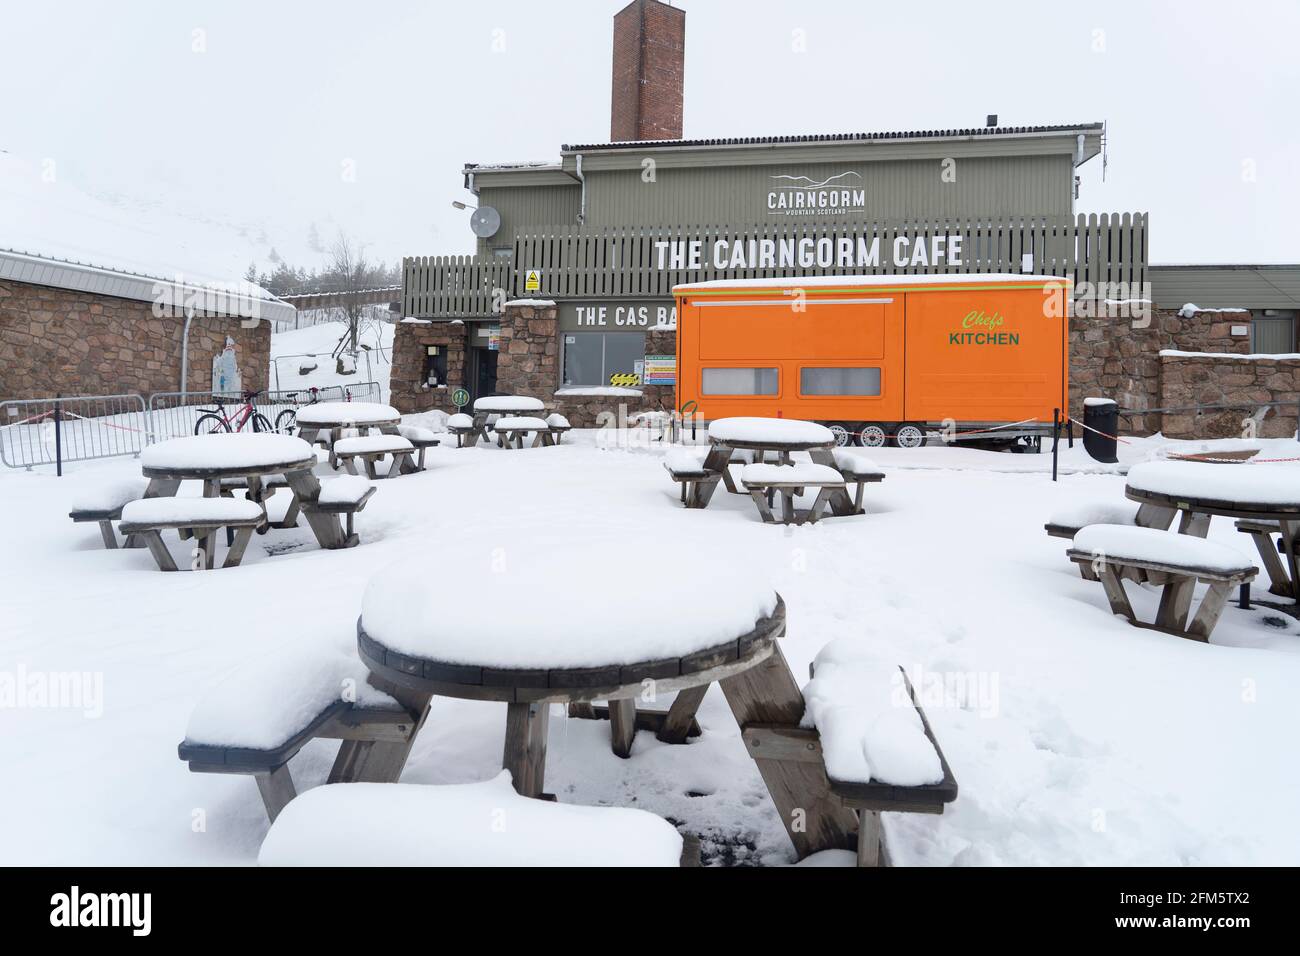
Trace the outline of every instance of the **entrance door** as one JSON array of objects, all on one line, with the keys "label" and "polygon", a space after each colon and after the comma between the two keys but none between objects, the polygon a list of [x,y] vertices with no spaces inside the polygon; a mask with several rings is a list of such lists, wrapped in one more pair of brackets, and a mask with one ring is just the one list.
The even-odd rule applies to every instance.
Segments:
[{"label": "entrance door", "polygon": [[472,347],[470,351],[470,366],[469,385],[473,399],[497,394],[497,366],[498,352],[484,347]]}]

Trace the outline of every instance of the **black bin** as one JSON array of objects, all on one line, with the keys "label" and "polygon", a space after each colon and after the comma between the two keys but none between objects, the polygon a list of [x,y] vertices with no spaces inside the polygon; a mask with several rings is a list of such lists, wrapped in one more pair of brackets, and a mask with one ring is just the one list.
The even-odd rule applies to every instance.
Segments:
[{"label": "black bin", "polygon": [[1085,399],[1084,410],[1084,428],[1083,441],[1085,449],[1093,459],[1103,463],[1114,463],[1118,460],[1116,455],[1117,445],[1116,435],[1118,430],[1119,408],[1114,400],[1100,398]]}]

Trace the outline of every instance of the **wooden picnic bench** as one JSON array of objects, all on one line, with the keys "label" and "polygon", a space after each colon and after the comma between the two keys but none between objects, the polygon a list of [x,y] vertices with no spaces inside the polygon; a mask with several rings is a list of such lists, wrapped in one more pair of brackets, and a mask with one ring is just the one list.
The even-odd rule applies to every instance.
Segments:
[{"label": "wooden picnic bench", "polygon": [[[1125,617],[1134,626],[1150,628],[1204,642],[1208,640],[1223,611],[1232,589],[1252,580],[1258,574],[1253,562],[1229,548],[1194,536],[1146,528],[1093,525],[1080,530],[1066,556],[1078,564],[1089,563],[1103,585],[1112,613]],[[1138,620],[1123,586],[1124,570],[1141,570],[1145,582],[1163,587],[1156,618],[1152,624]],[[1194,588],[1198,581],[1210,585],[1195,614],[1188,623]]]},{"label": "wooden picnic bench", "polygon": [[534,434],[533,447],[554,445],[555,441],[551,428],[544,419],[528,416],[503,416],[490,426],[496,435],[499,447],[507,449],[513,447],[522,450],[526,434]]},{"label": "wooden picnic bench", "polygon": [[670,448],[663,465],[673,480],[681,485],[681,502],[688,508],[703,508],[707,506],[719,482],[723,477],[723,473],[705,468],[706,449]]},{"label": "wooden picnic bench", "polygon": [[391,463],[385,477],[392,478],[418,470],[413,458],[415,449],[410,441],[398,434],[380,434],[335,439],[332,446],[332,455],[352,475],[358,475],[357,461],[362,462],[366,475],[372,480],[377,479],[376,465],[379,459],[391,456]]},{"label": "wooden picnic bench", "polygon": [[[118,549],[118,543],[112,522],[120,520],[123,507],[130,502],[139,499],[146,490],[145,482],[122,482],[113,487],[98,487],[84,498],[75,500],[68,514],[74,523],[96,523],[100,529],[102,543],[106,549]],[[144,542],[135,537],[128,536],[123,544],[128,548],[144,547]]]},{"label": "wooden picnic bench", "polygon": [[199,540],[199,557],[202,567],[211,568],[214,555],[207,549],[214,548],[213,533],[223,527],[235,531],[222,568],[238,566],[254,531],[265,523],[265,514],[260,504],[249,500],[205,497],[201,498],[155,497],[130,502],[123,508],[120,529],[124,534],[139,536],[150,551],[160,569],[164,571],[177,571],[178,567],[159,533],[164,530],[179,530],[183,539],[193,536]]},{"label": "wooden picnic bench", "polygon": [[398,434],[410,442],[419,455],[416,463],[418,470],[426,470],[426,452],[428,448],[439,446],[441,442],[438,436],[430,429],[420,426],[402,424],[397,427]]},{"label": "wooden picnic bench", "polygon": [[[777,764],[804,763],[825,775],[829,791],[840,804],[856,814],[858,822],[856,845],[858,867],[886,866],[890,863],[880,819],[881,812],[905,812],[942,814],[946,805],[958,797],[958,784],[904,670],[899,667],[899,676],[906,689],[910,702],[921,722],[926,738],[935,751],[942,771],[942,780],[936,783],[902,786],[874,779],[867,781],[836,780],[827,773],[821,735],[817,729],[788,724],[749,724],[743,728],[742,737],[750,756],[757,761],[770,761]],[[816,676],[810,665],[810,676]]]},{"label": "wooden picnic bench", "polygon": [[[397,697],[363,705],[340,697],[344,681],[328,668],[321,668],[307,651],[272,666],[285,668],[283,680],[249,679],[217,687],[199,708],[212,705],[246,712],[230,727],[196,740],[188,737],[178,746],[178,754],[192,772],[253,775],[269,817],[273,821],[297,793],[287,763],[313,738],[342,740],[327,782],[394,781],[404,766],[414,734],[424,718],[423,706],[412,710]],[[291,717],[301,717],[297,702],[286,693],[292,687],[300,692],[306,690],[325,701],[299,725],[268,740],[266,732],[250,732],[246,716],[257,715],[256,726],[283,722],[287,708]],[[319,686],[301,687],[308,674]],[[221,739],[221,744],[212,743],[213,736]]]},{"label": "wooden picnic bench", "polygon": [[486,415],[482,426],[476,425],[474,417],[465,413],[457,413],[449,417],[446,426],[449,433],[457,438],[457,448],[472,447],[477,444],[480,437],[486,438],[482,430],[486,425]]},{"label": "wooden picnic bench", "polygon": [[1300,536],[1293,534],[1289,542],[1280,521],[1265,519],[1242,519],[1235,522],[1235,529],[1250,536],[1255,545],[1270,580],[1269,593],[1284,597],[1291,597],[1294,591],[1291,577],[1283,560],[1289,544],[1293,561],[1300,546]]},{"label": "wooden picnic bench", "polygon": [[[837,492],[844,494],[846,489],[844,478],[837,470],[830,466],[808,463],[778,465],[762,463],[746,465],[742,470],[741,482],[751,496],[764,522],[774,524],[776,520],[769,503],[769,495],[780,495],[782,502],[781,521],[785,524],[815,523]],[[810,509],[802,514],[796,513],[794,498],[811,488],[817,489],[817,495]]]}]

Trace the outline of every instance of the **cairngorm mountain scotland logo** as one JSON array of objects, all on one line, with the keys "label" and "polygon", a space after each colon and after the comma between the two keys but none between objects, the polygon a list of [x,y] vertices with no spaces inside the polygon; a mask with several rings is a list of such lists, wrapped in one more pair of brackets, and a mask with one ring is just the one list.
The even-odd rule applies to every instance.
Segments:
[{"label": "cairngorm mountain scotland logo", "polygon": [[857,187],[863,177],[855,171],[846,171],[825,178],[819,181],[807,176],[783,174],[770,176],[774,183],[767,195],[768,215],[785,216],[832,215],[865,209],[865,190]]}]

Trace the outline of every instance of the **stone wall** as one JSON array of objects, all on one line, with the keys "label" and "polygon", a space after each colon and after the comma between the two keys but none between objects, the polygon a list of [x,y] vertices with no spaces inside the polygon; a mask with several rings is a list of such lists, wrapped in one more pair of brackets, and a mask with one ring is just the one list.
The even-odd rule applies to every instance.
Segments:
[{"label": "stone wall", "polygon": [[[1070,317],[1070,394],[1071,414],[1081,421],[1083,400],[1088,397],[1112,397],[1124,410],[1162,407],[1160,350],[1166,349],[1226,353],[1245,353],[1249,347],[1249,336],[1232,336],[1232,326],[1250,325],[1248,312],[1198,312],[1186,317],[1175,311],[1154,309],[1148,322],[1119,315]],[[1147,416],[1124,416],[1120,425],[1126,433],[1149,434],[1162,429],[1159,414]]]},{"label": "stone wall", "polygon": [[[132,393],[144,394],[179,390],[184,318],[154,317],[152,303],[0,280],[0,399],[11,398]],[[212,359],[223,350],[227,336],[234,339],[243,384],[246,389],[267,389],[270,363],[270,324],[262,322],[246,329],[238,318],[196,316],[190,327],[187,389],[197,392],[212,387]]]},{"label": "stone wall", "polygon": [[1300,358],[1238,358],[1222,356],[1164,354],[1160,356],[1161,402],[1162,407],[1179,408],[1194,405],[1230,404],[1244,406],[1230,410],[1168,413],[1162,416],[1161,430],[1166,437],[1194,439],[1246,437],[1244,420],[1252,416],[1255,404],[1282,401],[1292,403],[1289,407],[1271,409],[1258,425],[1256,433],[1259,437],[1293,437],[1300,422]]},{"label": "stone wall", "polygon": [[[395,327],[390,384],[390,402],[403,413],[415,413],[438,409],[450,414],[456,411],[450,400],[454,388],[466,386],[467,348],[467,325],[447,322],[399,322]],[[424,371],[427,347],[434,345],[445,348],[447,353],[447,381],[443,387],[427,387]]]},{"label": "stone wall", "polygon": [[553,393],[560,381],[559,370],[558,313],[554,302],[524,300],[517,303],[507,303],[501,316],[499,348],[497,364],[497,391],[503,394],[534,396],[549,404]]}]

